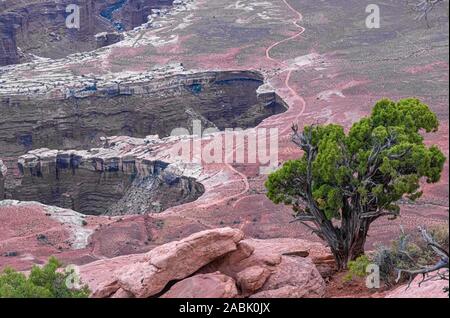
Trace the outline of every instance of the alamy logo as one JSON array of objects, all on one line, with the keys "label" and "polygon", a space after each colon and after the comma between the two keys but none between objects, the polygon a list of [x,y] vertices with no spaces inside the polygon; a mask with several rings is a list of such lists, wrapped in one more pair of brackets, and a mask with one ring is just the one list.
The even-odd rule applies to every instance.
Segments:
[{"label": "alamy logo", "polygon": [[70,29],[80,29],[80,7],[75,4],[71,4],[66,7],[66,12],[68,15],[66,18],[66,27]]},{"label": "alamy logo", "polygon": [[70,265],[65,268],[65,272],[68,274],[65,281],[66,287],[70,289],[80,289],[82,286],[81,287],[80,271],[78,266],[74,265]]},{"label": "alamy logo", "polygon": [[380,28],[380,9],[378,5],[374,4],[369,4],[366,8],[366,13],[370,13],[369,14],[366,19],[366,27],[370,29],[376,29]]},{"label": "alamy logo", "polygon": [[173,156],[185,162],[211,164],[220,163],[257,164],[260,168],[260,174],[269,174],[275,170],[278,166],[278,149],[279,133],[277,128],[266,129],[262,128],[251,129],[245,130],[237,128],[233,129],[226,129],[222,132],[215,128],[208,128],[202,131],[202,124],[200,120],[193,120],[192,136],[187,128],[177,128],[172,131],[171,136],[177,137],[184,136],[191,136],[190,138],[182,140],[171,148],[171,152]]},{"label": "alamy logo", "polygon": [[380,269],[378,265],[374,264],[371,264],[367,266],[366,271],[368,274],[366,278],[366,287],[370,289],[379,289],[380,287]]}]

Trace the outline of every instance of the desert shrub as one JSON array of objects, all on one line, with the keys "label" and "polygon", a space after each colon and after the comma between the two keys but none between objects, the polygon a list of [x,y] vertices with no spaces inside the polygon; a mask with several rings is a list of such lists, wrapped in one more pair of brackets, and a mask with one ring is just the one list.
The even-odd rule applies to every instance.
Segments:
[{"label": "desert shrub", "polygon": [[368,256],[364,255],[362,255],[358,257],[353,261],[349,261],[348,266],[348,272],[346,276],[344,276],[344,281],[348,282],[352,280],[356,277],[365,277],[366,275],[366,269],[371,263],[371,261]]},{"label": "desert shrub", "polygon": [[[395,284],[398,274],[398,269],[414,269],[421,266],[427,266],[434,263],[438,260],[438,256],[433,251],[421,237],[406,234],[402,231],[399,237],[391,242],[391,246],[387,247],[382,245],[378,247],[371,257],[371,261],[379,266],[380,274],[380,279],[388,286]],[[435,241],[448,250],[449,232],[447,226],[430,227],[429,232]],[[404,277],[400,282],[404,282],[407,277]]]},{"label": "desert shrub", "polygon": [[67,271],[61,272],[57,270],[63,266],[56,258],[52,257],[45,266],[41,267],[37,266],[33,267],[28,277],[22,273],[20,273],[11,268],[6,268],[0,275],[0,298],[85,298],[89,296],[90,292],[87,286],[77,289],[72,289],[67,286],[66,281],[70,280],[72,273]]},{"label": "desert shrub", "polygon": [[443,225],[439,225],[433,226],[429,228],[429,232],[433,238],[439,245],[448,250],[449,248],[449,225],[447,224],[441,224]]}]

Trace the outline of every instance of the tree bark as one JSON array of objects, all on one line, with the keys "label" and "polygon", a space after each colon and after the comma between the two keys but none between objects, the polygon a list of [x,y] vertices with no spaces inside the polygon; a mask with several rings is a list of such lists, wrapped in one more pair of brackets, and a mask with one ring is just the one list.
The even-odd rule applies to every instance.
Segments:
[{"label": "tree bark", "polygon": [[354,245],[347,247],[346,244],[338,244],[341,246],[337,248],[331,248],[332,253],[335,258],[337,269],[339,271],[348,269],[348,262],[354,260],[360,256],[364,254],[364,247],[366,238],[360,235],[356,240]]}]

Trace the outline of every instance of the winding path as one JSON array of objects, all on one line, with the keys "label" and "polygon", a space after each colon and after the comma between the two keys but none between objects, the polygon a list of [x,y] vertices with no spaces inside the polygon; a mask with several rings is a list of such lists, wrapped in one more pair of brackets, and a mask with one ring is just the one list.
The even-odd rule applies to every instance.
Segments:
[{"label": "winding path", "polygon": [[[267,59],[286,68],[281,74],[288,71],[284,84],[292,96],[294,101],[289,111],[296,111],[299,104],[300,106],[300,110],[294,120],[295,122],[304,114],[306,107],[306,102],[290,85],[291,74],[297,69],[283,62],[276,59],[271,56],[271,51],[278,46],[284,43],[294,40],[299,37],[305,32],[305,28],[298,24],[303,18],[302,14],[290,5],[286,0],[281,0],[290,10],[296,14],[296,16],[292,22],[296,27],[300,28],[300,31],[294,35],[282,40],[275,42],[266,49],[265,54]],[[230,170],[239,175],[244,183],[245,187],[242,191],[236,194],[199,206],[201,208],[207,208],[242,196],[248,192],[250,188],[247,176],[240,172],[229,163],[227,162],[230,160],[225,160],[225,164]],[[237,150],[245,146],[245,144],[234,149],[233,152],[226,156],[226,159],[232,159]],[[281,131],[280,135],[284,134],[290,130],[290,126],[288,126]],[[240,200],[238,200],[232,205],[235,207]]]},{"label": "winding path", "polygon": [[[298,33],[290,37],[274,43],[266,49],[266,58],[275,63],[281,65],[287,69],[284,71],[288,71],[284,84],[294,98],[294,100],[299,102],[302,106],[301,105],[301,109],[295,119],[296,122],[304,113],[306,108],[306,103],[304,99],[290,86],[290,81],[292,74],[296,69],[282,61],[280,61],[272,57],[270,53],[273,49],[282,44],[298,38],[305,32],[305,28],[298,23],[303,20],[302,14],[290,5],[286,0],[282,0],[289,9],[296,14],[297,17],[293,20],[293,24],[301,30]],[[281,134],[283,134],[290,130],[289,126],[281,130]],[[292,106],[292,110],[295,110],[297,103],[295,102]]]}]

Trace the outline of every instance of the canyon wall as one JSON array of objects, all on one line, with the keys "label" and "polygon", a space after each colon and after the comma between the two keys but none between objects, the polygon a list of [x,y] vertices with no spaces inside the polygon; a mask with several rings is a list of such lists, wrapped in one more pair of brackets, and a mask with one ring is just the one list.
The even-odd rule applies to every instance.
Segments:
[{"label": "canyon wall", "polygon": [[127,31],[147,22],[147,17],[151,14],[153,9],[160,10],[160,9],[169,8],[174,2],[174,0],[130,0],[124,5],[123,9],[117,12],[118,19],[123,22],[122,23]]},{"label": "canyon wall", "polygon": [[195,200],[204,193],[204,187],[193,178],[184,175],[177,170],[175,165],[159,160],[149,160],[134,158],[122,158],[113,151],[105,148],[88,151],[61,151],[42,149],[31,152],[19,158],[20,178],[10,187],[5,190],[6,198],[11,198],[21,201],[38,201],[42,203],[70,209],[89,215],[110,215],[141,214],[147,212],[159,213],[170,207],[190,202]]},{"label": "canyon wall", "polygon": [[19,54],[17,48],[15,33],[16,32],[15,27],[19,24],[20,20],[20,16],[13,13],[8,13],[6,14],[0,14],[0,66],[12,64],[15,64],[19,62]]},{"label": "canyon wall", "polygon": [[[26,61],[29,54],[35,54],[53,58],[59,58],[78,51],[91,50],[95,48],[93,35],[99,31],[109,28],[108,23],[102,22],[96,11],[96,0],[63,0],[58,2],[52,1],[25,1],[6,4],[0,10],[0,53],[0,66],[18,63],[22,60]],[[65,10],[69,4],[77,4],[80,8],[80,29],[70,29],[66,27],[66,18],[68,14]]]},{"label": "canyon wall", "polygon": [[[114,41],[109,41],[100,45],[96,40],[95,35],[102,32],[114,32],[117,28],[117,23],[124,27],[119,31],[130,30],[146,22],[153,9],[169,8],[175,0],[75,0],[47,1],[26,0],[18,1],[7,0],[0,4],[0,66],[29,61],[35,55],[51,58],[62,58],[72,53],[90,51],[102,46],[117,42],[121,37],[114,37]],[[71,4],[77,4],[80,8],[80,29],[70,29],[66,27],[67,6]]]},{"label": "canyon wall", "polygon": [[3,157],[16,157],[30,150],[45,147],[53,149],[88,149],[99,145],[101,137],[122,135],[134,137],[143,137],[150,135],[168,136],[174,128],[185,128],[192,132],[192,120],[201,120],[203,128],[215,127],[221,130],[228,128],[244,128],[254,127],[267,117],[286,111],[285,106],[273,91],[258,93],[258,88],[263,85],[263,76],[257,72],[231,71],[227,72],[184,72],[155,79],[152,74],[145,74],[138,78],[114,82],[88,81],[81,87],[57,92],[53,91],[46,97],[18,96],[3,94],[0,101],[0,149]]},{"label": "canyon wall", "polygon": [[[179,65],[139,74],[106,79],[84,77],[79,80],[53,79],[58,85],[47,81],[15,84],[11,81],[0,83],[0,155],[11,172],[6,177],[1,175],[2,197],[23,201],[38,201],[42,203],[71,209],[85,214],[118,215],[151,212],[158,213],[170,207],[194,201],[204,193],[204,186],[195,180],[196,174],[187,173],[185,167],[178,169],[179,161],[170,161],[165,153],[160,151],[173,138],[159,139],[169,136],[174,128],[183,128],[187,130],[184,134],[193,134],[192,120],[200,121],[203,129],[249,128],[257,126],[263,119],[286,110],[286,106],[277,95],[264,81],[263,75],[255,71],[209,71],[201,72],[185,71]],[[137,155],[123,155],[131,147],[135,147],[137,142],[144,151],[141,157]],[[120,144],[115,138],[124,138],[128,141]]]}]

